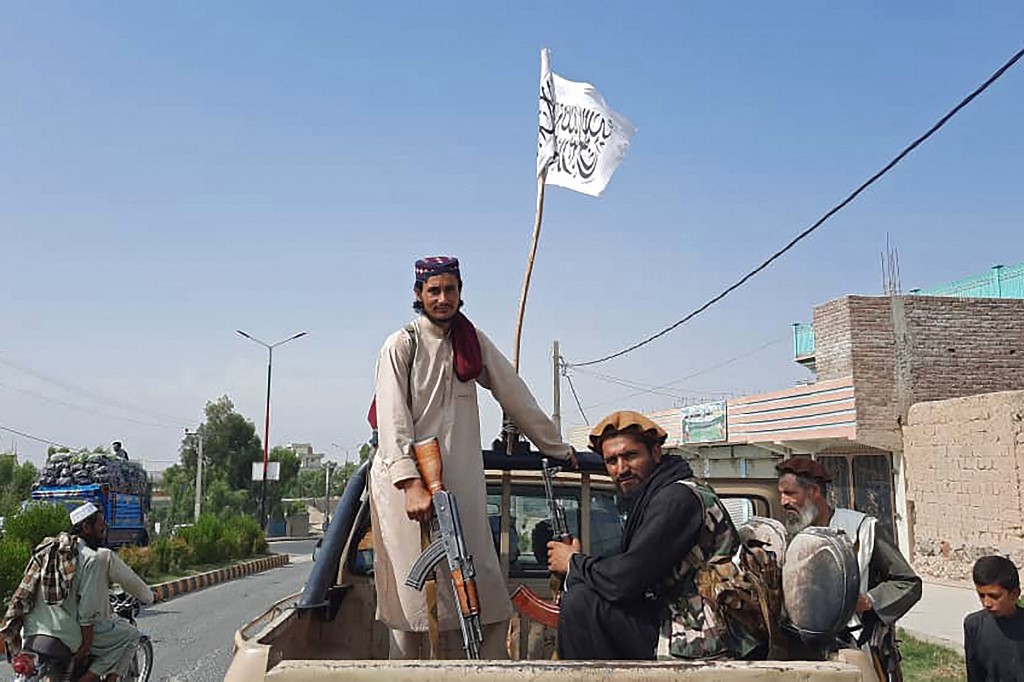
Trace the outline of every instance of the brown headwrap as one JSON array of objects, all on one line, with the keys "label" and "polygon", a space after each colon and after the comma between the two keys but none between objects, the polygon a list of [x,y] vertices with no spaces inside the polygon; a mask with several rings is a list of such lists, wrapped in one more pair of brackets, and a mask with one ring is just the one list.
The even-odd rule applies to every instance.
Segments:
[{"label": "brown headwrap", "polygon": [[789,473],[799,476],[807,477],[826,484],[832,482],[832,477],[822,465],[808,457],[794,457],[778,463],[776,467],[779,476]]},{"label": "brown headwrap", "polygon": [[659,425],[640,413],[632,411],[618,411],[609,415],[593,428],[589,435],[590,449],[601,455],[601,444],[604,439],[622,432],[630,430],[659,445],[663,444],[667,438],[667,433]]}]

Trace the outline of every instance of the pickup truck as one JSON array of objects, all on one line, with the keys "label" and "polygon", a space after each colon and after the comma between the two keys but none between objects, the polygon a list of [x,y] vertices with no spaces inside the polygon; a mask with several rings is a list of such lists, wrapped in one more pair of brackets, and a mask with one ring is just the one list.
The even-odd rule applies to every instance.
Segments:
[{"label": "pickup truck", "polygon": [[49,486],[36,488],[31,494],[31,500],[54,504],[63,504],[69,511],[86,502],[91,502],[104,512],[107,529],[107,546],[113,548],[127,545],[148,546],[149,537],[145,524],[145,514],[144,503],[140,495],[112,490],[105,484],[87,484],[83,485]]},{"label": "pickup truck", "polygon": [[[313,568],[302,592],[282,599],[234,634],[234,655],[225,682],[324,680],[448,680],[458,678],[521,680],[631,680],[725,680],[861,682],[863,678],[856,667],[840,662],[777,661],[745,662],[689,662],[676,659],[645,662],[551,661],[555,633],[539,624],[514,615],[507,640],[510,661],[388,661],[388,630],[375,619],[376,596],[373,579],[373,553],[367,484],[368,464],[364,464],[351,478],[314,559]],[[497,451],[484,451],[489,517],[510,595],[522,584],[540,595],[549,594],[546,551],[533,546],[533,529],[548,517],[537,452],[508,455]],[[580,540],[586,553],[616,552],[621,532],[614,485],[597,455],[580,454],[580,472],[557,474],[554,492],[565,508],[569,527]],[[775,479],[717,479],[711,482],[733,515],[781,516]]]}]

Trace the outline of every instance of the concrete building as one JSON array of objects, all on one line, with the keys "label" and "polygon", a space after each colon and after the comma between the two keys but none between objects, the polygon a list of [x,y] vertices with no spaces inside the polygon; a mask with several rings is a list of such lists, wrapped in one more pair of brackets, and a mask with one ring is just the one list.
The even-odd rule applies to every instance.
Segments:
[{"label": "concrete building", "polygon": [[[885,296],[845,296],[815,307],[811,325],[794,325],[794,359],[812,372],[806,385],[730,400],[721,405],[665,410],[648,415],[669,431],[668,447],[696,463],[695,470],[705,476],[774,476],[774,465],[780,458],[807,454],[823,464],[833,474],[833,503],[873,514],[897,540],[903,552],[928,564],[928,558],[959,551],[963,557],[1003,546],[1024,549],[1020,495],[1008,499],[1012,471],[1019,471],[1024,456],[1021,393],[985,398],[983,394],[1024,389],[1024,264],[1003,268],[932,290]],[[1001,519],[1013,527],[1019,539],[978,534],[985,520]],[[570,434],[575,446],[585,446],[585,426]],[[958,519],[957,534],[942,534],[954,516]],[[717,410],[722,412],[721,429],[712,424]],[[968,501],[973,512],[961,511]]]},{"label": "concrete building", "polygon": [[300,470],[304,470],[319,469],[324,456],[323,453],[315,453],[312,444],[306,443],[289,443],[286,447],[294,453],[300,459]]}]

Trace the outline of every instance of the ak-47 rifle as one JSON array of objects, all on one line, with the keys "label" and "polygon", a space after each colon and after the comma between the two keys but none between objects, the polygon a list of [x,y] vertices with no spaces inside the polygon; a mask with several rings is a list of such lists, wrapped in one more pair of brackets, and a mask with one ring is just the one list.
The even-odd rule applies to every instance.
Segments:
[{"label": "ak-47 rifle", "polygon": [[[559,619],[559,604],[564,578],[552,573],[550,580],[552,602],[545,601],[523,584],[518,587],[511,598],[512,603],[523,614],[529,618],[551,628],[557,628]],[[551,465],[549,458],[542,458],[542,474],[549,513],[549,521],[552,532],[552,539],[567,544],[571,542],[572,538],[566,519],[564,510],[555,497],[553,483],[554,475],[562,469],[559,465]]]},{"label": "ak-47 rifle", "polygon": [[895,628],[890,624],[885,624],[872,610],[860,615],[863,626],[861,637],[857,641],[858,645],[867,644],[871,655],[872,661],[878,680],[885,682],[903,682],[903,677],[900,663],[901,657],[895,633]]},{"label": "ak-47 rifle", "polygon": [[433,540],[413,564],[405,583],[409,587],[422,591],[427,580],[434,578],[435,568],[442,558],[447,558],[453,591],[459,608],[459,619],[464,647],[468,659],[479,659],[483,639],[480,621],[480,607],[472,558],[467,549],[455,498],[443,485],[440,447],[436,437],[414,444],[414,452],[422,479],[431,493],[433,510],[431,536]]}]

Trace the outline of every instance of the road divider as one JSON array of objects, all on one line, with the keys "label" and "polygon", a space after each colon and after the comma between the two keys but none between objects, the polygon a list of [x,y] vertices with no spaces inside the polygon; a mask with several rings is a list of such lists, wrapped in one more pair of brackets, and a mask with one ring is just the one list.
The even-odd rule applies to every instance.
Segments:
[{"label": "road divider", "polygon": [[156,596],[157,601],[166,601],[182,595],[270,569],[284,566],[289,563],[289,554],[272,554],[268,556],[242,562],[233,566],[217,569],[192,576],[181,578],[151,586]]}]

